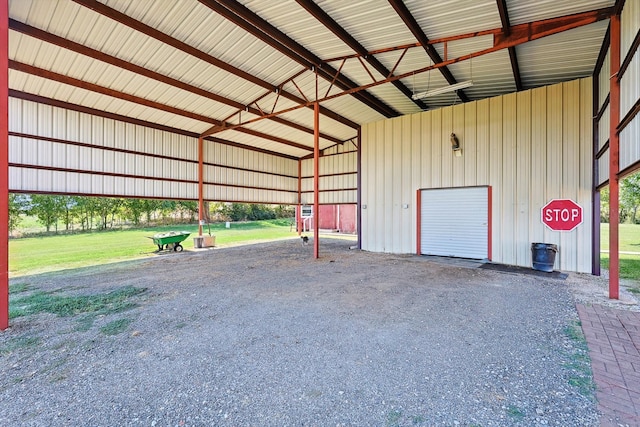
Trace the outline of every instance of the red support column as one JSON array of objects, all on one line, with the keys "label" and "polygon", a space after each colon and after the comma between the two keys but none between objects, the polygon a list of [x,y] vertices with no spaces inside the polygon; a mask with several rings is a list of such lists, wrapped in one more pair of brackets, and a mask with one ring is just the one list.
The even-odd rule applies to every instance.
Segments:
[{"label": "red support column", "polygon": [[319,103],[315,101],[314,106],[314,210],[313,214],[314,232],[314,258],[319,258]]},{"label": "red support column", "polygon": [[0,203],[0,331],[9,327],[8,276],[9,244],[8,215],[8,200],[9,196],[8,175],[8,0],[0,0],[0,199],[3,203]]},{"label": "red support column", "polygon": [[299,237],[302,233],[302,219],[301,215],[302,197],[302,160],[298,160],[298,204],[296,212],[296,221],[298,233]]},{"label": "red support column", "polygon": [[204,207],[203,184],[204,183],[203,176],[203,139],[201,136],[198,140],[198,199],[198,211],[199,215],[198,228],[198,235],[201,236],[203,235],[203,229],[202,222],[204,218]]},{"label": "red support column", "polygon": [[613,15],[610,22],[610,66],[611,70],[610,85],[610,117],[609,154],[610,158],[609,169],[609,187],[610,191],[609,214],[610,225],[609,238],[609,299],[619,299],[619,176],[619,135],[617,131],[617,127],[620,121],[620,84],[618,74],[620,67],[620,48],[621,28],[619,15]]},{"label": "red support column", "polygon": [[360,251],[362,248],[362,146],[361,127],[358,127],[357,132],[357,211],[356,215],[357,221],[357,247]]}]

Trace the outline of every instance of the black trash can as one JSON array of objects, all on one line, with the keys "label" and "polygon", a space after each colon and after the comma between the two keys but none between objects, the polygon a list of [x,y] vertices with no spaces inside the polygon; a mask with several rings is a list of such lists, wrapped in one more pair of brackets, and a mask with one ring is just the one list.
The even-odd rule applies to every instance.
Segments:
[{"label": "black trash can", "polygon": [[558,250],[557,245],[553,244],[543,243],[532,243],[531,245],[533,269],[546,272],[553,272],[553,269],[555,261],[555,257]]}]

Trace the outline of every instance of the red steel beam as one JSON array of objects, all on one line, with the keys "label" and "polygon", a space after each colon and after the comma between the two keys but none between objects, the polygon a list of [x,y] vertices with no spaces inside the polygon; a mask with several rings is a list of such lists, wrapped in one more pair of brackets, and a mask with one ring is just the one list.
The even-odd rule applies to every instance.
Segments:
[{"label": "red steel beam", "polygon": [[[405,78],[481,56],[524,43],[603,20],[611,17],[612,8],[606,8],[578,14],[518,25],[511,28],[511,36],[505,36],[502,31],[494,32],[494,43],[492,47],[455,58],[378,81],[318,99],[305,105],[299,105],[261,116],[255,119],[248,120],[243,123],[226,128],[225,131],[237,126],[245,126],[250,123],[293,111],[318,102],[323,102],[394,81]],[[209,134],[217,133],[214,128]]]},{"label": "red steel beam", "polygon": [[[9,62],[9,68],[26,73],[87,90],[156,109],[218,126],[224,127],[228,124],[219,120],[150,100],[134,95],[129,94],[102,86],[77,79],[37,67],[11,60]],[[235,131],[300,149],[312,152],[313,148],[309,146],[290,141],[286,139],[247,128],[237,127]]]},{"label": "red steel beam", "polygon": [[204,161],[203,144],[203,138],[199,136],[198,141],[198,215],[199,219],[198,224],[198,236],[202,236],[203,227],[202,222],[204,218],[204,186],[203,165]]},{"label": "red steel beam", "polygon": [[[188,131],[159,124],[112,113],[101,110],[70,103],[10,89],[9,96],[34,102],[97,116],[151,128],[194,138],[198,138],[200,135]],[[206,137],[207,140],[242,149],[294,160],[298,160],[298,157],[277,152],[256,147],[250,146],[216,137]]]},{"label": "red steel beam", "polygon": [[[312,15],[328,29],[350,47],[351,49],[360,54],[360,58],[364,57],[379,73],[386,77],[392,76],[392,72],[374,56],[367,56],[367,49],[361,44],[348,32],[334,20],[324,10],[311,0],[296,0],[299,5]],[[393,81],[394,86],[413,102],[421,109],[427,109],[427,105],[421,100],[412,100],[413,92],[400,81]]]},{"label": "red steel beam", "polygon": [[[257,15],[245,6],[234,0],[198,0],[203,4],[280,52],[310,70],[317,70],[318,75],[330,82],[337,75],[336,84],[343,90],[352,89],[359,86],[357,84],[342,74],[338,73],[334,68],[327,64],[322,65],[323,61],[318,57],[271,24]],[[365,91],[355,91],[350,94],[363,103],[386,117],[395,117],[401,115],[397,111],[373,95]]]},{"label": "red steel beam", "polygon": [[621,24],[619,15],[611,16],[610,31],[610,102],[609,106],[610,110],[609,157],[609,188],[610,192],[609,211],[609,299],[619,299],[619,167],[619,134],[617,130],[620,120],[620,83],[618,77],[621,60]]},{"label": "red steel beam", "polygon": [[[222,96],[212,93],[193,85],[188,84],[145,68],[74,42],[12,19],[9,19],[9,26],[10,29],[83,55],[112,65],[183,90],[238,109],[242,111],[247,110],[251,113],[259,116],[262,114],[259,110],[252,107],[248,107],[238,102]],[[313,130],[298,124],[282,118],[274,117],[273,121],[302,131],[309,134],[313,134]],[[339,141],[338,139],[328,135],[323,135],[323,138]],[[352,127],[357,128],[357,124],[353,123]]]},{"label": "red steel beam", "polygon": [[314,258],[319,258],[319,159],[320,155],[319,144],[319,102],[314,102],[314,127],[316,131],[316,134],[314,138],[314,210],[313,214],[314,222]]},{"label": "red steel beam", "polygon": [[296,214],[296,220],[298,235],[300,236],[302,233],[302,219],[301,215],[302,197],[302,162],[301,158],[298,162],[298,202]]},{"label": "red steel beam", "polygon": [[[168,45],[237,76],[264,88],[270,91],[274,91],[277,86],[258,77],[250,73],[246,72],[204,52],[197,49],[154,28],[132,18],[95,0],[72,0],[77,3],[146,35]],[[342,116],[322,106],[321,110],[322,114],[353,128],[358,128],[357,124]],[[304,102],[300,98],[286,91],[281,91],[280,94],[284,97],[297,103]],[[305,128],[307,132],[313,134],[313,129],[309,130]],[[292,121],[290,125],[296,125]]]},{"label": "red steel beam", "polygon": [[2,202],[0,206],[0,331],[9,328],[9,303],[8,296],[9,292],[8,279],[9,244],[8,216],[9,210],[8,206],[9,196],[8,173],[8,61],[8,0],[0,0],[0,198]]},{"label": "red steel beam", "polygon": [[[402,0],[388,0],[390,4],[422,46],[427,54],[434,63],[441,63],[443,61],[436,49],[430,44],[428,38],[407,7]],[[458,82],[446,66],[443,66],[438,69],[449,84],[455,84]],[[456,93],[463,102],[467,102],[470,100],[463,90],[457,90]]]},{"label": "red steel beam", "polygon": [[362,248],[362,147],[361,128],[358,128],[357,133],[357,201],[357,239],[358,237],[357,247],[360,251]]}]

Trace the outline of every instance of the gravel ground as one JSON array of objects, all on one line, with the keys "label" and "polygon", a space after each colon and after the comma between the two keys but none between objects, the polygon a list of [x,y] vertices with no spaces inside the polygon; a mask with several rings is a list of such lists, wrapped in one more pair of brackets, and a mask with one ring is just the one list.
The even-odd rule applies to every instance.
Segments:
[{"label": "gravel ground", "polygon": [[[424,257],[368,253],[349,249],[353,241],[323,239],[320,260],[312,259],[313,245],[302,246],[299,239],[250,246],[157,255],[153,258],[84,269],[11,279],[11,286],[28,285],[30,289],[16,296],[39,290],[61,290],[67,295],[105,292],[127,285],[146,288],[146,293],[132,299],[140,304],[132,309],[97,317],[91,325],[83,315],[62,317],[46,313],[13,319],[11,328],[0,335],[0,425],[45,426],[598,426],[597,407],[590,384],[590,371],[584,367],[586,344],[570,332],[578,320],[570,287],[589,281],[586,276],[562,281],[435,263]],[[100,328],[122,319],[127,329],[111,336]]]}]

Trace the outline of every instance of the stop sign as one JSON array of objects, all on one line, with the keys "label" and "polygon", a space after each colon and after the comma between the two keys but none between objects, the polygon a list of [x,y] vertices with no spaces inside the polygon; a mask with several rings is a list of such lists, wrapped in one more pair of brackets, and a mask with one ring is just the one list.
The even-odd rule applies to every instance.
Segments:
[{"label": "stop sign", "polygon": [[553,199],[542,208],[541,216],[542,222],[552,230],[557,231],[571,231],[583,222],[583,211],[581,206],[569,199]]}]

